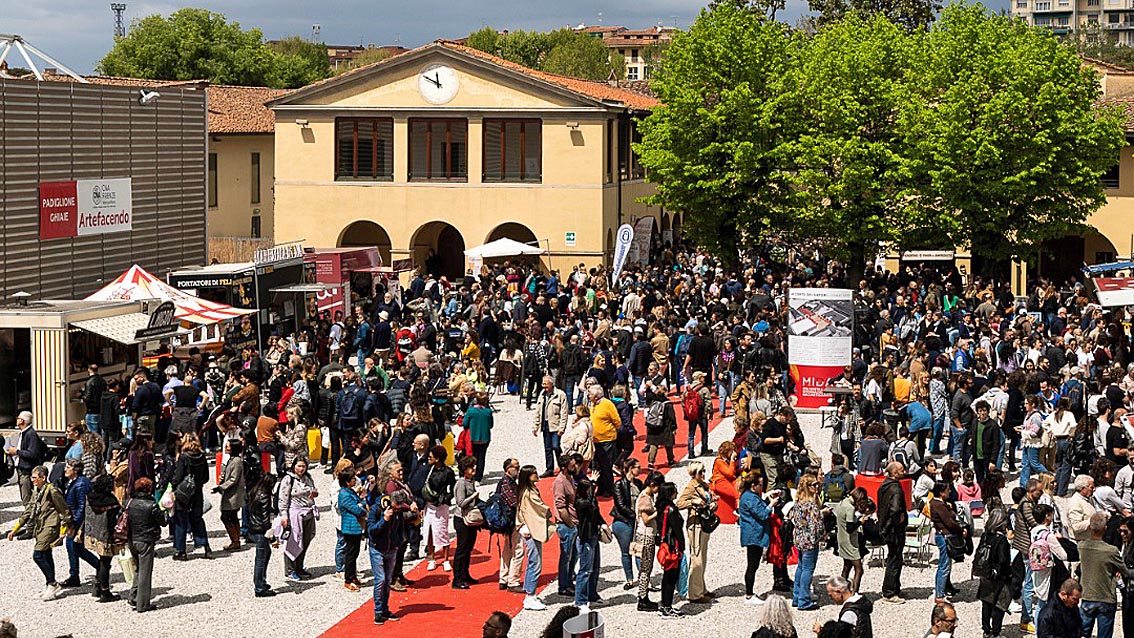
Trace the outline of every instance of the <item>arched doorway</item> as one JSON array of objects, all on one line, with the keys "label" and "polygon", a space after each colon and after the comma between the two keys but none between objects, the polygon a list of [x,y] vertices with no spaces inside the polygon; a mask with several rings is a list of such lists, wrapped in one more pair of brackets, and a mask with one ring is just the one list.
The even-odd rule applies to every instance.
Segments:
[{"label": "arched doorway", "polygon": [[670,218],[668,212],[663,210],[660,223],[662,234],[671,229],[670,228]]},{"label": "arched doorway", "polygon": [[676,243],[680,238],[681,224],[682,222],[680,213],[673,213],[672,226],[672,234],[673,242]]},{"label": "arched doorway", "polygon": [[462,235],[456,228],[446,222],[434,221],[423,225],[415,232],[409,248],[415,264],[420,267],[424,267],[427,272],[439,277],[444,276],[452,281],[463,276],[465,271],[465,243]]},{"label": "arched doorway", "polygon": [[518,242],[535,246],[537,243],[537,238],[534,232],[524,225],[516,222],[504,222],[490,232],[485,241],[487,243],[503,238],[511,239]]},{"label": "arched doorway", "polygon": [[608,228],[606,235],[606,239],[604,247],[604,253],[607,255],[608,263],[612,260],[615,251],[614,230]]},{"label": "arched doorway", "polygon": [[369,221],[357,221],[347,226],[341,234],[337,244],[338,247],[377,247],[384,265],[390,265],[392,244],[388,233],[379,224]]}]

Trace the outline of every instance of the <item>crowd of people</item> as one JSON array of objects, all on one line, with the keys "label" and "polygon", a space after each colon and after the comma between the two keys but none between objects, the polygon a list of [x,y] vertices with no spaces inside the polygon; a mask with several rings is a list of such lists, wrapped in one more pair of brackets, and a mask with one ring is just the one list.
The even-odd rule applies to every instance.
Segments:
[{"label": "crowd of people", "polygon": [[[930,635],[949,638],[956,623],[954,563],[971,560],[985,638],[1002,635],[1006,615],[1018,613],[1020,630],[1046,638],[1113,634],[1120,589],[1124,635],[1134,635],[1134,478],[1127,452],[1134,434],[1134,363],[1125,312],[1100,308],[1074,279],[1063,290],[1045,281],[1019,303],[1004,285],[922,265],[891,273],[875,267],[851,282],[845,265],[814,248],[790,250],[779,244],[729,265],[698,251],[665,248],[650,266],[629,267],[614,280],[603,267],[560,273],[509,262],[451,281],[419,272],[399,298],[382,288],[352,301],[353,313],[313,316],[296,334],[271,336],[266,349],[162,359],[156,369],[139,368],[130,379],[104,379],[94,365],[84,392],[87,418],[70,427],[65,458],[49,467],[30,412],[18,416],[19,431],[8,447],[26,511],[8,537],[34,540],[33,559],[45,578],[44,601],[78,585],[81,561],[97,570],[94,594],[103,602],[118,600],[108,584],[113,557],[129,557],[129,602],[140,612],[150,609],[154,547],[171,536],[176,560],[213,557],[203,513],[219,506],[230,552],[253,545],[252,590],[257,598],[275,595],[267,577],[273,551],[282,551],[285,580],[312,579],[305,558],[320,532],[319,503],[334,506],[335,575],[350,592],[363,587],[357,562],[366,546],[372,578],[375,624],[399,620],[388,596],[409,586],[406,563],[424,558],[427,570],[449,573],[454,590],[479,586],[468,570],[479,533],[492,534],[501,549],[497,586],[523,596],[524,610],[547,609],[537,589],[545,543],[559,543],[557,591],[581,614],[596,606],[603,545],[617,552],[625,589],[635,591],[638,611],[680,618],[679,595],[690,605],[713,605],[717,594],[706,586],[710,537],[719,525],[739,525],[746,604],[759,607],[757,637],[795,636],[793,614],[823,607],[813,583],[819,553],[828,548],[844,562],[842,572],[825,579],[826,598],[836,604],[835,619],[814,626],[817,635],[871,638],[873,604],[905,604],[901,577],[909,538],[938,548],[934,593],[926,609]],[[829,446],[805,438],[792,397],[785,296],[791,287],[847,287],[856,293],[852,360],[830,385]],[[517,395],[543,448],[543,459],[508,458],[494,467],[485,463],[497,424],[494,398]],[[885,555],[881,597],[860,590],[871,551]],[[710,421],[731,415],[734,435],[712,451],[708,445]],[[64,539],[70,574],[58,582],[52,551]],[[334,479],[334,489],[323,495],[310,472],[317,465]],[[761,563],[771,563],[772,593],[754,588]],[[207,497],[210,458],[220,452],[220,479]],[[672,479],[683,448],[683,488]],[[540,479],[551,480],[551,503],[540,496]],[[479,487],[496,480],[487,500]]]}]

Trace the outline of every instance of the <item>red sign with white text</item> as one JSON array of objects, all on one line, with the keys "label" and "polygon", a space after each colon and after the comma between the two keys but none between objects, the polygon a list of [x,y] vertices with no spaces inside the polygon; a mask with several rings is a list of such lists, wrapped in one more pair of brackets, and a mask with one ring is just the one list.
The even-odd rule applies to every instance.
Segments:
[{"label": "red sign with white text", "polygon": [[64,181],[60,182],[40,182],[40,240],[73,237],[77,235],[78,206],[77,201],[77,185],[75,181]]}]

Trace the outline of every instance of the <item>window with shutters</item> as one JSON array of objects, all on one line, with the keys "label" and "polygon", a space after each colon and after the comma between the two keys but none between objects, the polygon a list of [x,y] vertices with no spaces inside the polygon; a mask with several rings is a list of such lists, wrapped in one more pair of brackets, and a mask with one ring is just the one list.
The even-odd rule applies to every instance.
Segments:
[{"label": "window with shutters", "polygon": [[259,152],[253,152],[251,155],[251,178],[250,182],[251,188],[251,203],[256,204],[261,203],[261,157]]},{"label": "window with shutters", "polygon": [[336,118],[336,140],[335,173],[337,181],[391,181],[393,177],[393,118]]},{"label": "window with shutters", "polygon": [[218,158],[217,153],[208,153],[207,181],[207,189],[208,207],[218,207]]},{"label": "window with shutters", "polygon": [[414,181],[467,181],[467,120],[460,119],[415,118],[409,120],[409,180]]},{"label": "window with shutters", "polygon": [[541,138],[542,124],[540,119],[485,119],[483,124],[484,136],[483,144],[484,158],[483,182],[541,182],[541,160],[542,150]]}]

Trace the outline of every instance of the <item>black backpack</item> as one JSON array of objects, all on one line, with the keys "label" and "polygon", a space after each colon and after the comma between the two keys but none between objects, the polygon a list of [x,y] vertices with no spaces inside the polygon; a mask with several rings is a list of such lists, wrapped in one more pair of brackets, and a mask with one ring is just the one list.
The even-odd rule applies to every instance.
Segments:
[{"label": "black backpack", "polygon": [[993,557],[993,553],[995,549],[996,539],[994,534],[989,534],[982,537],[974,556],[971,571],[972,576],[978,578],[993,579],[997,579],[997,567],[994,562]]}]

